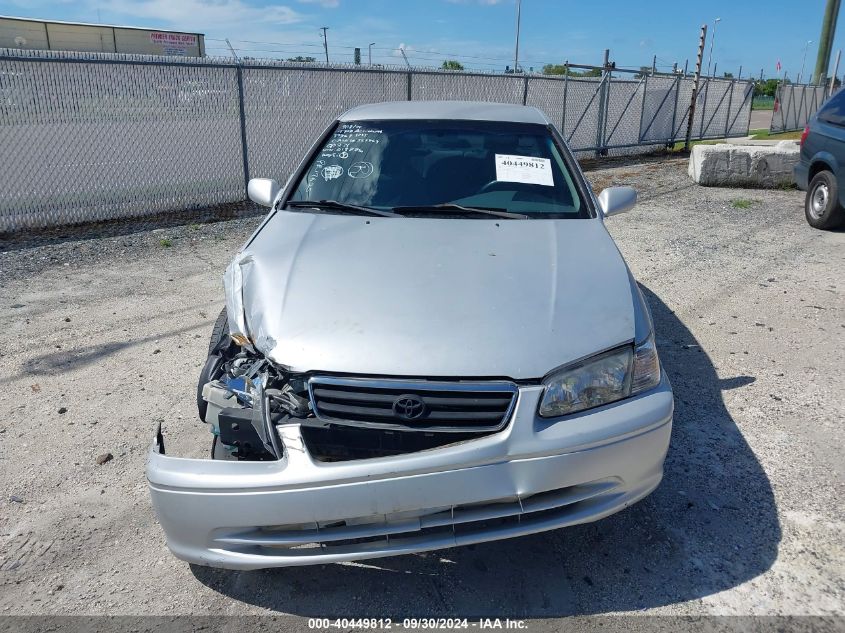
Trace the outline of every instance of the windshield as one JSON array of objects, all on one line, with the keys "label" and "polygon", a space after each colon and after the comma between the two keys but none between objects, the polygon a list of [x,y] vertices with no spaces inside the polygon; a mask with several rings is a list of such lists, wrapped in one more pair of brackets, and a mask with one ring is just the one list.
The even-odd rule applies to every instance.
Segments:
[{"label": "windshield", "polygon": [[[320,208],[325,212],[337,211],[339,204],[414,215],[470,216],[472,208],[516,214],[513,218],[588,218],[589,214],[549,130],[542,125],[495,122],[455,121],[391,120],[340,123],[308,166],[289,202],[332,201]],[[296,210],[307,210],[302,204]],[[495,217],[489,214],[476,217]],[[356,212],[348,207],[345,212]]]}]

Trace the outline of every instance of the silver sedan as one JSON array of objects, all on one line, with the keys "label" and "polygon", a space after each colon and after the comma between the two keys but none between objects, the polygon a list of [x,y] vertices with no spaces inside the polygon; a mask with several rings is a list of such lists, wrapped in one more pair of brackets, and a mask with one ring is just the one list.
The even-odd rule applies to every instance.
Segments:
[{"label": "silver sedan", "polygon": [[283,187],[265,178],[249,182],[249,197],[272,210],[225,272],[226,307],[216,325],[198,388],[198,413],[212,433],[212,460],[181,459],[166,454],[160,430],[149,454],[147,472],[153,503],[173,554],[189,562],[238,569],[337,562],[423,551],[518,536],[601,519],[642,499],[659,485],[671,433],[674,397],[657,355],[651,317],[643,296],[603,223],[606,217],[633,208],[637,194],[627,187],[609,188],[596,198],[564,141],[542,113],[531,107],[465,102],[404,102],[367,105],[351,110],[330,125]]}]

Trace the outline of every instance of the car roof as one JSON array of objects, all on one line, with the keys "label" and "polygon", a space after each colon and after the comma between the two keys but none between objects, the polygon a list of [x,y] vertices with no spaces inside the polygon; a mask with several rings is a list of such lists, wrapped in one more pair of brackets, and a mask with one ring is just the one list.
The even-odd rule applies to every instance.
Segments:
[{"label": "car roof", "polygon": [[340,116],[337,120],[346,122],[372,120],[456,120],[493,121],[549,125],[548,119],[540,110],[532,106],[472,101],[396,101],[361,105],[351,109]]}]

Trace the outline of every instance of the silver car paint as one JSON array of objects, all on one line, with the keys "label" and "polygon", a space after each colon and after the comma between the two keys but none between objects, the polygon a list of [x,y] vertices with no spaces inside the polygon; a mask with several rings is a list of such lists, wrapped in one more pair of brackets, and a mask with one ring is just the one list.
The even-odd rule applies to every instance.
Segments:
[{"label": "silver car paint", "polygon": [[[187,562],[236,569],[249,569],[325,563],[372,558],[501,539],[597,520],[631,505],[652,491],[660,482],[672,425],[673,397],[665,376],[658,387],[637,397],[558,420],[544,420],[536,417],[542,386],[521,387],[510,425],[499,433],[471,441],[401,456],[333,463],[315,463],[301,439],[299,424],[276,427],[285,451],[285,459],[267,462],[233,462],[175,458],[161,454],[154,442],[148,455],[147,472],[154,507],[172,552]],[[420,528],[426,517],[468,504],[501,503],[506,500],[529,502],[534,494],[588,485],[608,481],[613,486],[586,502],[570,504],[552,518],[536,521],[526,512],[516,526],[484,528],[470,533],[426,534]],[[258,538],[273,539],[275,526],[320,525],[344,520],[388,534],[395,525],[404,533],[372,543],[302,550],[248,544],[257,528],[270,527]],[[320,529],[311,529],[312,540],[320,540]]]},{"label": "silver car paint", "polygon": [[[435,376],[465,375],[537,378],[560,365],[630,340],[642,341],[652,333],[651,318],[641,292],[606,231],[595,196],[578,171],[575,175],[597,217],[590,220],[532,221],[431,219],[391,219],[271,212],[226,271],[225,282],[231,333],[253,334],[256,347],[269,352],[281,365],[324,369],[349,366],[354,374],[366,373],[365,367],[394,368],[387,374]],[[302,441],[298,424],[276,427],[286,455],[276,462],[236,462],[182,459],[163,454],[163,447],[154,441],[146,468],[153,502],[171,550],[182,559],[199,564],[244,569],[364,559],[505,538],[599,519],[638,501],[658,485],[671,432],[673,409],[672,390],[664,373],[659,387],[636,397],[560,419],[546,420],[536,415],[543,386],[523,385],[508,428],[491,436],[409,455],[330,464],[314,463]],[[591,482],[612,482],[614,487],[547,520],[526,516],[514,527],[436,537],[428,534],[295,555],[283,549],[235,545],[242,529],[304,521],[316,523],[349,519],[393,527],[400,511],[402,522],[422,524],[431,513],[466,504],[530,499],[533,494]],[[451,102],[443,104],[375,104],[350,110],[341,120],[378,118],[459,118],[549,123],[537,109],[514,106]],[[378,334],[361,316],[367,305],[360,292],[380,308],[364,314],[386,327],[402,326],[401,334],[392,334],[395,348],[379,344]],[[338,355],[311,336],[309,317],[337,346]],[[417,292],[444,288],[452,300],[425,301]],[[286,200],[308,155],[277,197]],[[305,279],[317,284],[321,294],[306,291]],[[491,366],[463,357],[483,354]],[[461,249],[463,268],[450,260]],[[298,345],[289,345],[282,336],[293,336]],[[373,257],[370,267],[359,260]],[[316,351],[302,348],[316,342]],[[501,344],[502,351],[484,348]]]},{"label": "silver car paint", "polygon": [[444,120],[489,121],[549,125],[550,121],[540,109],[529,107],[489,102],[479,102],[455,100],[451,101],[419,101],[413,100],[364,104],[351,109],[338,117],[341,122],[376,120]]},{"label": "silver car paint", "polygon": [[[626,265],[602,223],[597,220],[504,220],[384,218],[279,211],[235,262],[227,275],[227,298],[236,328],[246,328],[258,349],[275,362],[296,372],[321,371],[377,375],[433,376],[501,376],[516,379],[538,378],[561,365],[635,339],[634,304]],[[239,294],[245,319],[240,321]]]}]

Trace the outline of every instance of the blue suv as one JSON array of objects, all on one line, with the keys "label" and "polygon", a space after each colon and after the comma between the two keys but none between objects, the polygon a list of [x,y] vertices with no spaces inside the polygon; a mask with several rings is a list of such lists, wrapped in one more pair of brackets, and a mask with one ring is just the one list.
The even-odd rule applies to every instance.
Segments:
[{"label": "blue suv", "polygon": [[809,225],[819,229],[833,229],[845,223],[845,186],[841,186],[845,164],[845,90],[840,90],[811,118],[802,135],[801,142],[800,160],[794,169],[795,180],[799,189],[807,191],[805,202],[805,215]]}]

